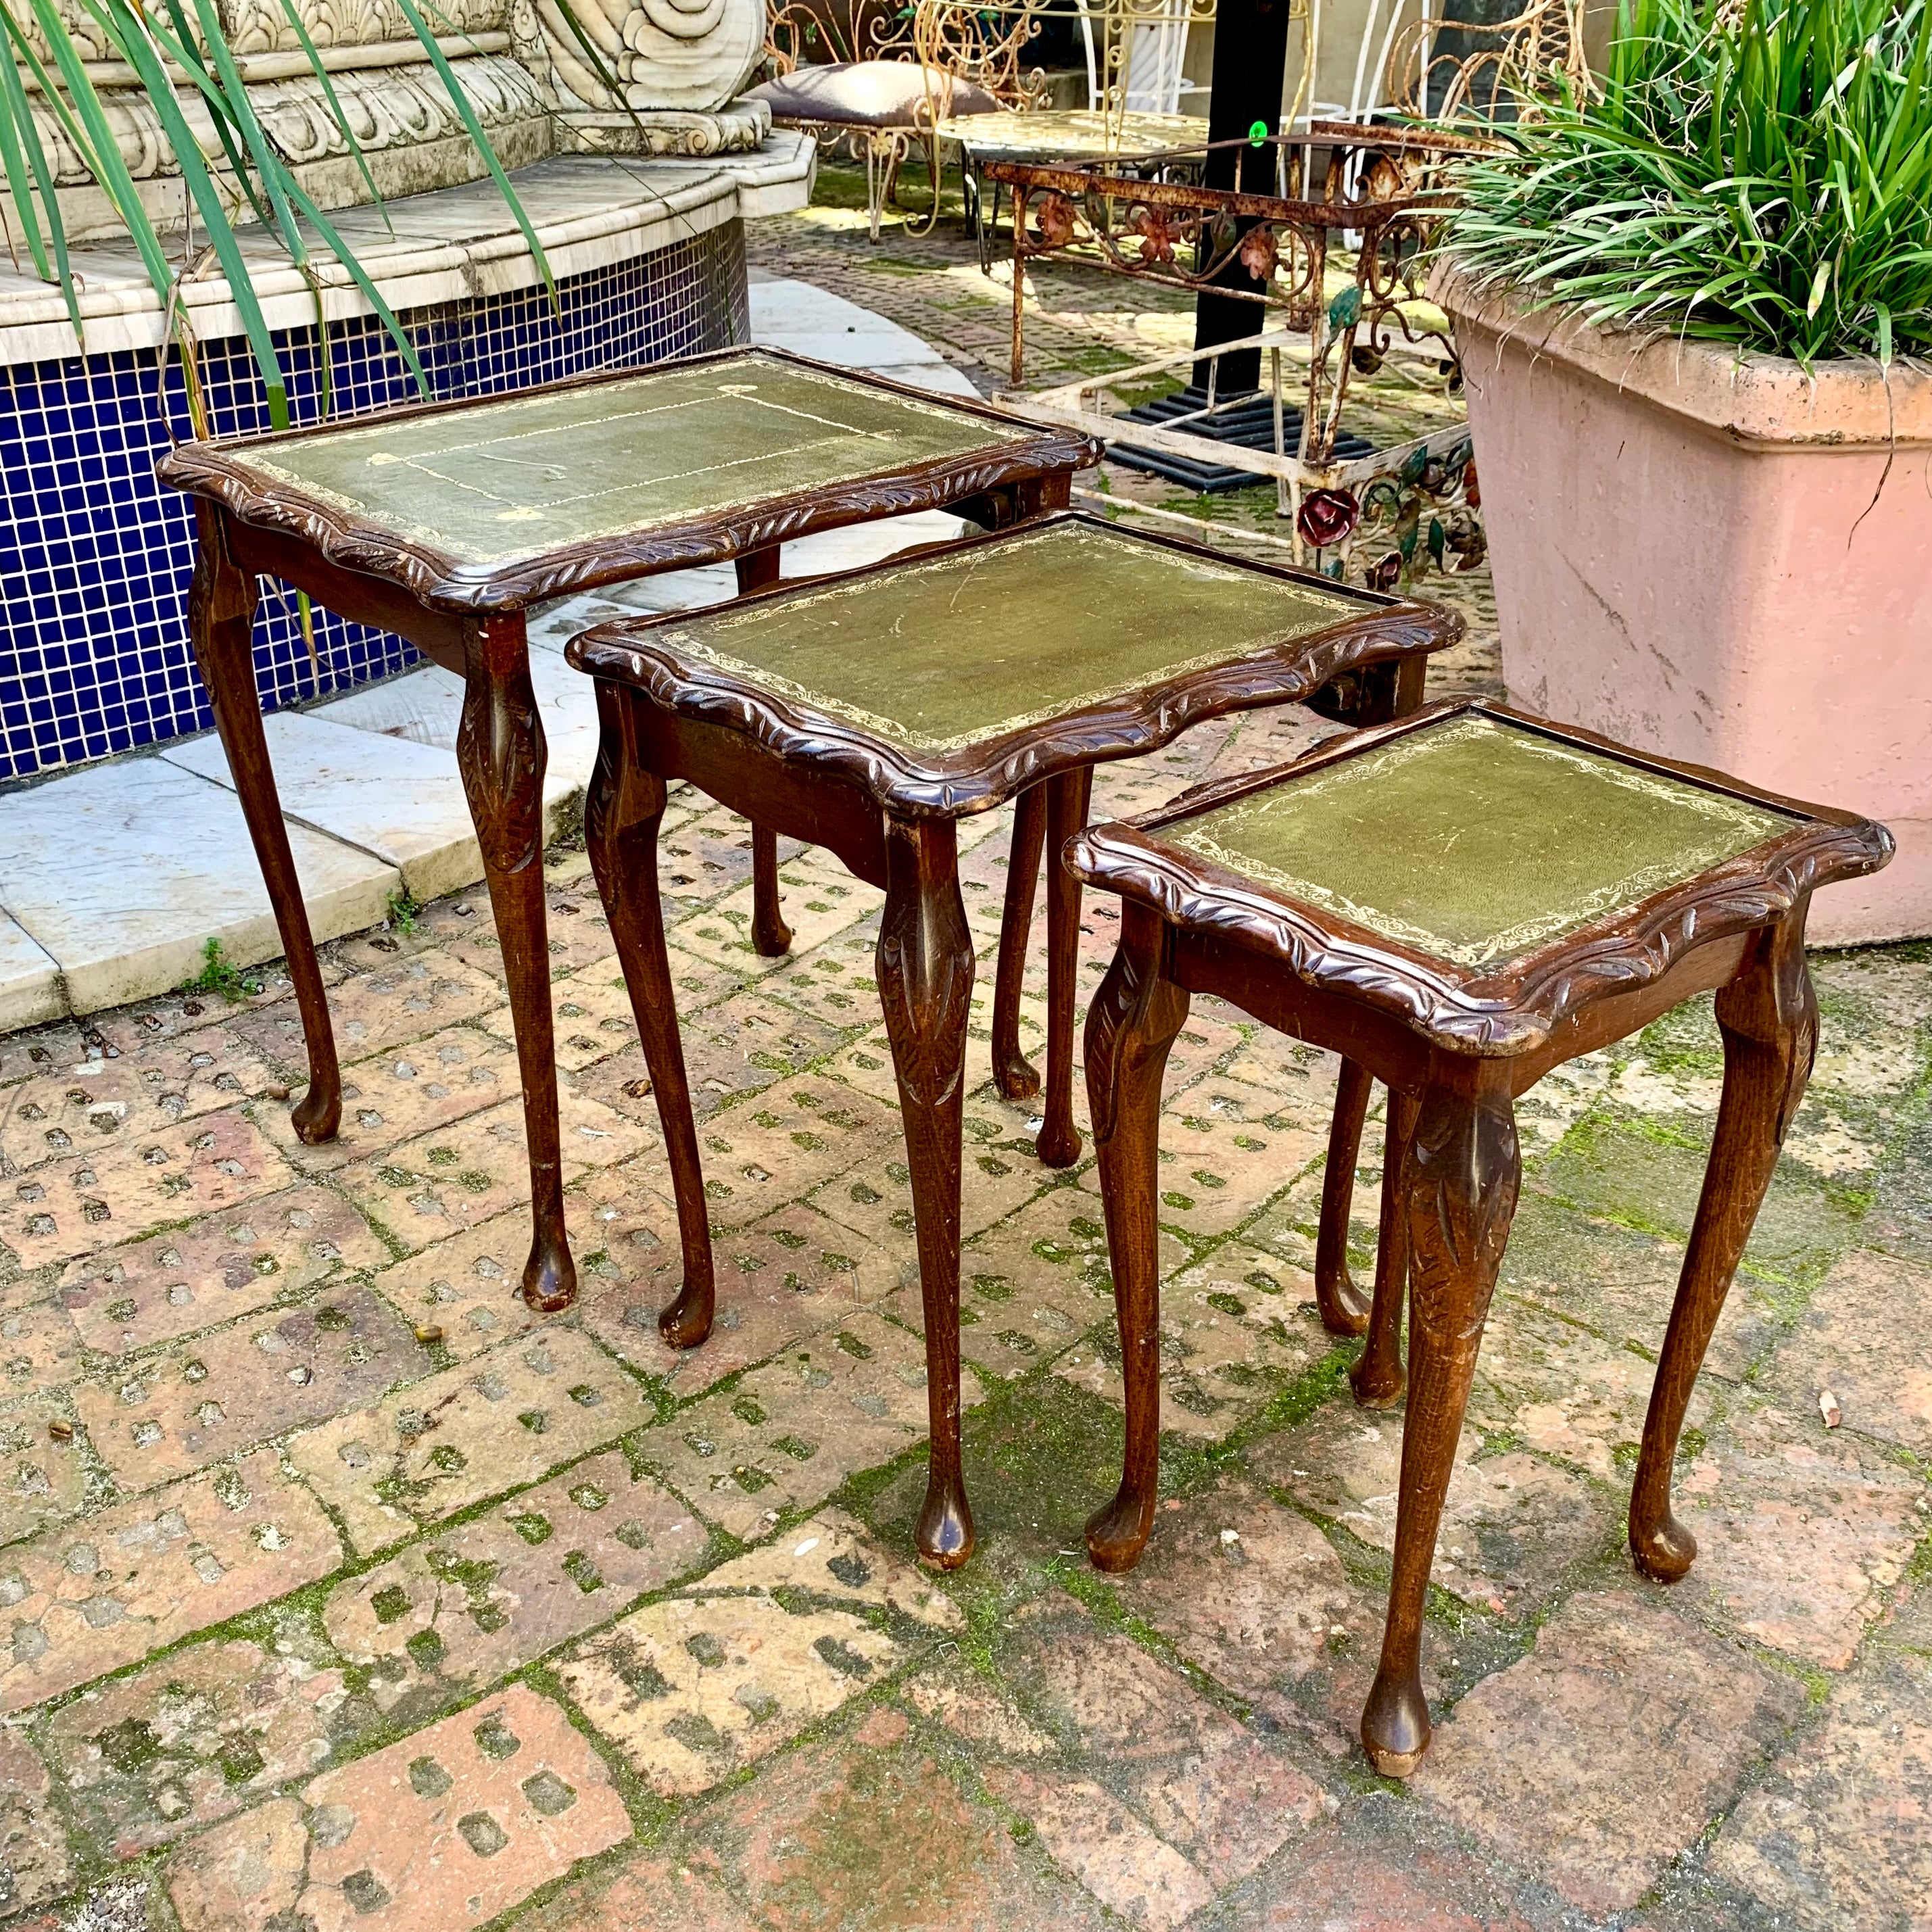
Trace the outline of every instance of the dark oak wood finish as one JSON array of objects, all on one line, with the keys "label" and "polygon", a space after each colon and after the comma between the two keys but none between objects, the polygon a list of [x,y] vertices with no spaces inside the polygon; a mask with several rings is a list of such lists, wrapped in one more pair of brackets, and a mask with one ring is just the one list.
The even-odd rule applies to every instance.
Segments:
[{"label": "dark oak wood finish", "polygon": [[[823,847],[887,896],[874,961],[904,1119],[924,1304],[932,1440],[928,1488],[917,1532],[920,1554],[941,1568],[964,1562],[973,1547],[972,1520],[961,1474],[958,1292],[963,1072],[975,952],[958,887],[956,821],[1017,796],[1026,802],[1016,835],[1022,858],[1039,832],[1070,837],[1084,820],[1093,765],[1158,748],[1192,723],[1232,710],[1309,698],[1343,679],[1356,681],[1345,702],[1416,687],[1422,656],[1453,640],[1461,626],[1450,614],[1393,599],[1364,599],[1362,615],[1324,630],[945,752],[920,752],[680,647],[676,632],[693,613],[607,623],[572,640],[568,656],[598,679],[605,730],[586,824],[620,824],[628,766],[638,763],[659,782],[682,778],[781,836]],[[611,926],[638,1012],[668,983],[660,926],[643,917],[620,920],[614,903]],[[1049,1041],[1070,1065],[1077,886],[1049,889],[1054,1000],[1068,1037]],[[686,1282],[659,1322],[668,1340],[686,1346],[707,1334],[714,1303],[709,1247],[693,1268],[688,1246]],[[694,1144],[682,1078],[656,1084],[669,1143]],[[626,850],[600,828],[597,874],[646,862],[640,844]],[[694,1236],[703,1229],[701,1190],[694,1171],[674,1173]],[[753,593],[779,602],[806,592],[788,584]],[[1196,547],[1162,537],[1138,540],[1196,555]],[[1065,1087],[1058,1114],[1077,1153]],[[1018,1060],[1016,1032],[1006,1033],[1007,1076]],[[903,567],[896,559],[848,577]],[[999,544],[992,533],[962,546]]]},{"label": "dark oak wood finish", "polygon": [[[1406,1391],[1406,1376],[1400,1350],[1400,1331],[1409,1270],[1408,1237],[1403,1189],[1408,1154],[1414,1138],[1418,1103],[1415,1095],[1392,1089],[1388,1096],[1383,1182],[1373,1296],[1366,1328],[1367,1346],[1349,1370],[1352,1387],[1360,1405],[1376,1408],[1392,1406]],[[1348,1190],[1353,1172],[1342,1171],[1336,1207],[1345,1236],[1349,1216]],[[1324,1218],[1320,1238],[1329,1238],[1328,1176],[1324,1176]]]},{"label": "dark oak wood finish", "polygon": [[[1520,1170],[1513,1102],[1550,1069],[1634,1032],[1694,994],[1716,988],[1726,1068],[1718,1132],[1656,1378],[1630,1507],[1629,1541],[1640,1570],[1661,1582],[1684,1575],[1696,1544],[1670,1510],[1670,1471],[1690,1390],[1808,1075],[1817,1028],[1802,938],[1811,891],[1884,865],[1892,847],[1883,828],[1851,815],[1774,797],[1714,773],[1631,753],[1589,734],[1466,700],[1430,706],[1404,722],[1334,741],[1294,765],[1197,791],[1162,813],[1083,832],[1069,849],[1070,868],[1124,899],[1120,947],[1087,1022],[1086,1062],[1126,1370],[1126,1443],[1120,1490],[1088,1525],[1088,1549],[1100,1568],[1120,1570],[1137,1561],[1154,1521],[1158,1463],[1156,1143],[1160,1070],[1191,993],[1213,993],[1280,1030],[1341,1053],[1357,1067],[1331,1148],[1352,1162],[1357,1142],[1345,1126],[1372,1076],[1392,1091],[1382,1240],[1368,1344],[1352,1378],[1364,1403],[1391,1403],[1404,1392],[1397,1335],[1405,1292],[1411,1316],[1406,1420],[1390,1601],[1380,1666],[1362,1720],[1363,1742],[1379,1771],[1406,1776],[1426,1750],[1431,1727],[1419,1669],[1422,1620],[1435,1541],[1487,1310],[1515,1208]],[[1790,831],[1488,970],[1455,968],[1216,864],[1162,836],[1175,824],[1458,712],[1486,714],[1644,769],[1798,815]],[[1331,1292],[1345,1280],[1347,1180],[1324,1194]]]},{"label": "dark oak wood finish", "polygon": [[662,1317],[662,1330],[673,1346],[685,1346],[709,1334],[714,1299],[712,1267],[699,1152],[665,946],[656,847],[666,797],[666,786],[636,752],[634,712],[622,693],[602,686],[598,693],[601,728],[598,762],[586,800],[585,824],[586,849],[620,952],[638,963],[626,983],[664,1132],[679,1219],[683,1273],[680,1296]]},{"label": "dark oak wood finish", "polygon": [[[1009,524],[1066,500],[1072,471],[1098,460],[1100,446],[1079,434],[1025,424],[991,408],[762,348],[755,356],[988,424],[989,441],[962,454],[886,466],[808,492],[750,499],[717,512],[564,545],[503,566],[477,566],[266,473],[253,460],[291,440],[370,426],[369,416],[312,430],[176,446],[158,465],[161,480],[195,495],[200,546],[190,602],[190,635],[272,902],[304,1025],[310,1079],[293,1118],[304,1142],[328,1140],[339,1128],[341,1078],[326,998],[266,749],[249,641],[258,575],[279,578],[341,615],[395,632],[466,680],[457,759],[476,829],[501,946],[520,1061],[532,1178],[533,1240],[521,1286],[529,1305],[545,1312],[569,1306],[576,1288],[564,1219],[542,847],[544,738],[531,685],[524,613],[540,601],[664,572],[734,560],[741,591],[776,581],[782,542],[856,522],[952,506],[975,520]],[[769,826],[754,818],[754,944],[761,953],[783,952],[790,943],[779,910],[775,841]],[[520,392],[518,400],[633,380],[649,372],[627,368]],[[504,398],[418,404],[384,414],[391,424],[488,407]],[[727,365],[752,352],[731,350],[676,364],[680,370]]]}]

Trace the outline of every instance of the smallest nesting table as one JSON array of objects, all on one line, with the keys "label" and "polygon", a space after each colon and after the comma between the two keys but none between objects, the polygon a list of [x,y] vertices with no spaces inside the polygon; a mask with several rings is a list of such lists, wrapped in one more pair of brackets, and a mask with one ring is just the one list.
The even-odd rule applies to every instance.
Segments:
[{"label": "smallest nesting table", "polygon": [[1886,864],[1892,843],[1883,827],[1502,709],[1466,700],[1431,706],[1402,724],[1343,736],[1292,765],[1201,790],[1134,824],[1099,826],[1072,841],[1068,862],[1079,878],[1123,896],[1121,939],[1087,1022],[1085,1062],[1125,1364],[1127,1447],[1120,1492],[1088,1525],[1088,1550],[1102,1569],[1124,1570],[1138,1560],[1154,1519],[1158,1447],[1157,1130],[1162,1069],[1193,992],[1216,994],[1280,1030],[1342,1053],[1390,1089],[1388,1201],[1367,1348],[1354,1380],[1363,1401],[1393,1401],[1402,1388],[1397,1336],[1407,1287],[1411,1352],[1392,1578],[1381,1664],[1362,1720],[1362,1738],[1378,1771],[1406,1776],[1426,1750],[1431,1727],[1419,1672],[1421,1618],[1439,1519],[1520,1178],[1513,1100],[1551,1069],[1630,1034],[1694,994],[1715,988],[1726,1069],[1715,1140],[1657,1373],[1629,1508],[1629,1541],[1640,1568],[1666,1582],[1688,1570],[1696,1544],[1670,1510],[1670,1472],[1691,1387],[1810,1070],[1817,1022],[1802,939],[1810,892]]},{"label": "smallest nesting table", "polygon": [[1078,889],[1057,863],[1060,848],[1084,824],[1093,766],[1164,745],[1192,722],[1244,708],[1330,695],[1334,707],[1388,716],[1419,702],[1424,653],[1453,642],[1462,627],[1450,614],[1066,514],[698,612],[602,625],[572,641],[567,655],[597,680],[602,740],[586,812],[586,836],[659,1104],[680,1217],[685,1280],[659,1325],[674,1346],[702,1342],[713,1318],[713,1281],[704,1191],[664,939],[655,844],[669,779],[683,778],[775,831],[828,849],[886,896],[874,958],[907,1137],[924,1308],[931,1437],[929,1487],[916,1533],[920,1553],[944,1568],[966,1560],[974,1536],[960,1468],[958,1292],[963,1076],[975,952],[958,880],[956,822],[1042,786],[1050,844],[1048,1116],[1064,1118],[1070,1060]]}]

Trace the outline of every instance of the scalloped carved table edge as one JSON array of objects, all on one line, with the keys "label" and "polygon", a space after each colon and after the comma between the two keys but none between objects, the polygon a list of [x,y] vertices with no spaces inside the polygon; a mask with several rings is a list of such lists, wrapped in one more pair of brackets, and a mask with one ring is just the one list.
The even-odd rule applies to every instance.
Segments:
[{"label": "scalloped carved table edge", "polygon": [[[1672,1462],[1695,1378],[1811,1069],[1818,1020],[1802,940],[1811,891],[1882,867],[1893,850],[1886,829],[1854,814],[1802,803],[1482,700],[1460,698],[1428,706],[1395,724],[1331,741],[1293,764],[1203,788],[1136,821],[1093,827],[1071,842],[1069,868],[1123,899],[1120,946],[1088,1017],[1087,1066],[1123,1346],[1127,1430],[1120,1490],[1087,1526],[1088,1551],[1103,1570],[1130,1568],[1150,1533],[1158,1484],[1159,1318],[1155,1200],[1160,1091],[1168,1050],[1196,992],[1215,994],[1282,1033],[1337,1051],[1390,1090],[1381,1235],[1366,1348],[1350,1371],[1358,1402],[1382,1408],[1407,1396],[1396,1535],[1382,1662],[1362,1718],[1362,1739],[1377,1770],[1406,1777],[1426,1752],[1432,1727],[1419,1670],[1422,1615],[1442,1508],[1520,1178],[1513,1102],[1552,1068],[1633,1034],[1694,994],[1714,990],[1726,1066],[1717,1132],[1646,1419],[1628,1513],[1628,1542],[1640,1571],[1666,1584],[1687,1574],[1697,1546],[1670,1509]],[[1730,811],[1744,850],[1686,850],[1668,884],[1484,957],[1478,944],[1462,962],[1370,928],[1278,873],[1262,857],[1180,830],[1250,802],[1249,815],[1219,821],[1239,831],[1258,820],[1262,797],[1305,800],[1349,764],[1459,728],[1459,721],[1488,724],[1558,751],[1579,770],[1616,765],[1664,798],[1666,785]],[[1544,830],[1542,852],[1518,844],[1522,874],[1555,876],[1548,855],[1576,832],[1538,796],[1518,794],[1514,815]],[[1441,880],[1420,870],[1395,875],[1413,910]],[[1389,926],[1402,920],[1385,899],[1346,903]],[[1426,799],[1403,821],[1419,842],[1430,836]],[[1480,792],[1466,784],[1454,806],[1480,814]],[[1411,1350],[1405,1370],[1399,1340],[1406,1301]],[[1354,869],[1372,879],[1374,854]]]}]

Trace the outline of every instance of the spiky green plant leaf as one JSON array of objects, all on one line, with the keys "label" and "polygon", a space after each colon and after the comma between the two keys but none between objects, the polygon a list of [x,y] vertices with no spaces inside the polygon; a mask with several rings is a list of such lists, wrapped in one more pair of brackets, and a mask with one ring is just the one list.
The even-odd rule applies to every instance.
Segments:
[{"label": "spiky green plant leaf", "polygon": [[[208,0],[166,0],[152,13],[128,0],[80,0],[152,106],[233,298],[268,395],[272,422],[288,422],[287,387],[236,223],[243,202],[315,292],[320,323],[324,296],[303,230],[305,223],[334,255],[396,345],[413,380],[426,395],[430,385],[413,346],[368,272],[308,194],[261,121]],[[52,57],[51,72],[6,0],[0,0],[0,171],[38,274],[59,284],[78,338],[82,324],[54,176],[26,98],[25,75],[132,240],[172,327],[182,310],[178,273],[122,154],[87,65],[52,0],[23,0]],[[398,2],[527,243],[540,275],[555,302],[556,284],[535,230],[460,83],[414,0]],[[320,54],[290,0],[279,0],[374,204],[382,199]],[[184,80],[206,106],[221,154],[212,169],[176,92]]]},{"label": "spiky green plant leaf", "polygon": [[1593,321],[1716,340],[1810,364],[1822,356],[1932,355],[1932,14],[1924,0],[1622,0],[1599,98],[1582,98],[1558,82],[1520,124],[1492,128],[1500,148],[1459,171],[1460,202],[1438,245],[1486,285],[1514,285],[1546,299],[1576,302]]}]

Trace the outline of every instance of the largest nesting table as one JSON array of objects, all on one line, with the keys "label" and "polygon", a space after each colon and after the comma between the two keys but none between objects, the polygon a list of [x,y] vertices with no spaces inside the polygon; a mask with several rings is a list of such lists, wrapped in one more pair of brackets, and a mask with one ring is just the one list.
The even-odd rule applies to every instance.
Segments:
[{"label": "largest nesting table", "polygon": [[715,1292],[704,1185],[664,941],[656,846],[669,780],[688,779],[718,802],[836,854],[856,875],[885,891],[874,965],[902,1104],[922,1286],[931,1442],[928,1487],[915,1535],[922,1556],[946,1568],[965,1561],[974,1537],[961,1469],[958,1294],[964,1072],[975,954],[958,878],[957,822],[1034,789],[1045,790],[1050,865],[1048,1061],[1058,1069],[1070,1058],[1078,889],[1058,862],[1060,848],[1084,825],[1094,766],[1158,748],[1196,722],[1255,706],[1309,700],[1343,682],[1386,688],[1387,709],[1401,713],[1420,702],[1426,653],[1454,642],[1462,626],[1451,614],[1064,514],[835,577],[773,588],[707,610],[604,624],[572,640],[566,656],[597,680],[602,742],[586,811],[586,837],[656,1094],[677,1204],[685,1279],[659,1325],[674,1346],[701,1343],[712,1324]]},{"label": "largest nesting table", "polygon": [[[310,1082],[292,1118],[304,1142],[327,1141],[339,1128],[341,1079],[319,963],[279,805],[255,684],[250,640],[259,576],[278,578],[344,616],[395,632],[466,681],[456,753],[485,869],[515,1028],[531,1173],[534,1233],[522,1292],[532,1308],[554,1311],[573,1300],[576,1276],[566,1238],[542,856],[546,747],[530,674],[526,617],[542,601],[658,573],[733,560],[741,592],[778,579],[782,542],[855,522],[950,506],[971,520],[998,527],[1067,502],[1072,471],[1098,460],[1090,439],[776,351],[730,350],[647,370],[580,377],[501,398],[428,404],[312,430],[178,446],[158,466],[160,479],[196,496],[200,550],[189,605],[193,646],[275,914],[304,1028]],[[772,832],[754,820],[763,948],[782,951]]]}]

